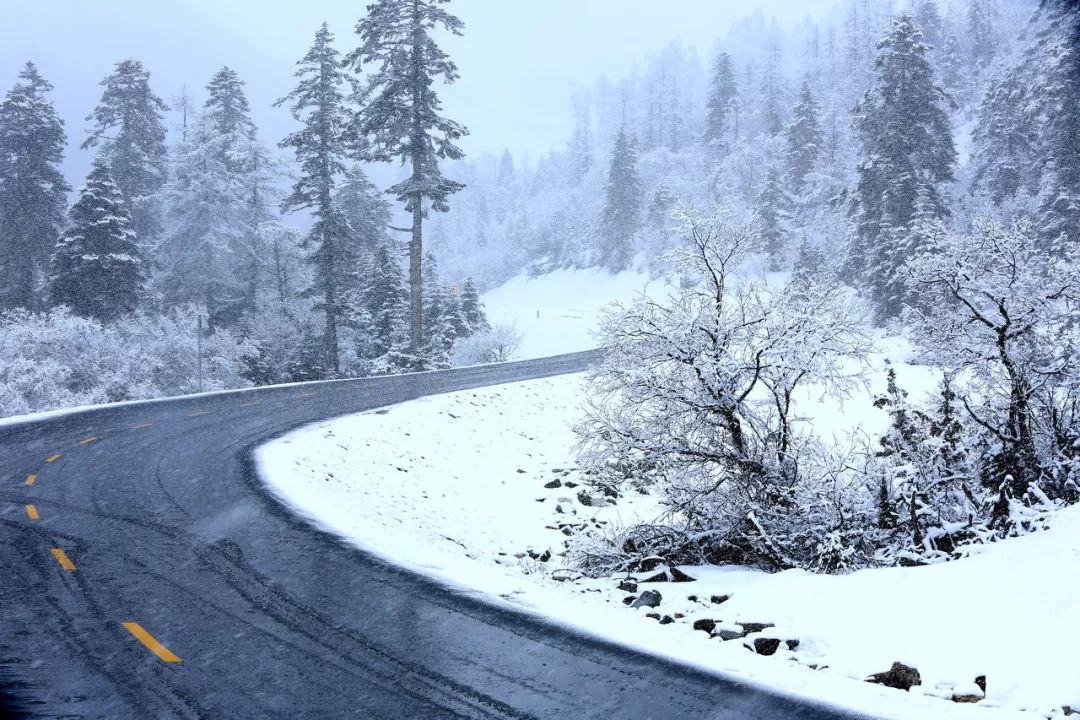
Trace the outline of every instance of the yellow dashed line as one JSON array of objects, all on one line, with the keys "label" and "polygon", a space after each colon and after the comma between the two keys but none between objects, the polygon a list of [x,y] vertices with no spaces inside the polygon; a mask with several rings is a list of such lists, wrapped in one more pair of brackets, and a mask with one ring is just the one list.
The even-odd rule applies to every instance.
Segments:
[{"label": "yellow dashed line", "polygon": [[30,520],[38,520],[40,517],[35,505],[31,504],[26,504],[25,508],[27,515]]},{"label": "yellow dashed line", "polygon": [[51,456],[46,459],[46,463],[52,463],[54,462],[62,456],[58,453]]},{"label": "yellow dashed line", "polygon": [[90,436],[79,442],[80,445],[87,445],[92,443],[99,439],[95,436]]},{"label": "yellow dashed line", "polygon": [[74,564],[62,549],[58,548],[53,548],[51,551],[56,560],[63,569],[67,571],[73,571],[77,568]]},{"label": "yellow dashed line", "polygon": [[170,663],[177,663],[181,662],[181,658],[176,655],[163,645],[145,630],[137,623],[133,622],[123,622],[123,626],[146,647],[158,657],[165,662]]},{"label": "yellow dashed line", "polygon": [[207,415],[210,414],[206,411],[195,411],[187,414],[188,417],[195,417]]},{"label": "yellow dashed line", "polygon": [[154,424],[151,422],[145,422],[147,423],[143,423],[135,425],[132,429],[144,429],[152,426]]},{"label": "yellow dashed line", "polygon": [[257,401],[253,401],[241,404],[240,407],[248,407],[260,404],[260,401],[256,400]]},{"label": "yellow dashed line", "polygon": [[36,482],[37,478],[37,474],[29,474],[26,480],[25,485],[32,486]]}]

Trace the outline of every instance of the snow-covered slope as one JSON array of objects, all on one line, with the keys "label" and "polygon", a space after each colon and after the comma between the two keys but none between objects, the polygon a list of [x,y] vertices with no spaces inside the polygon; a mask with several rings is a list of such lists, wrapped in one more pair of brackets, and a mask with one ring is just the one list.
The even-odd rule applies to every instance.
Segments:
[{"label": "snow-covered slope", "polygon": [[641,292],[664,293],[666,286],[662,280],[651,280],[646,274],[630,271],[613,274],[597,268],[557,270],[537,277],[520,275],[482,296],[492,324],[513,323],[524,339],[517,356],[524,359],[596,348],[594,335],[601,313],[615,301],[628,303]]},{"label": "snow-covered slope", "polygon": [[[569,534],[656,518],[659,509],[653,496],[629,495],[597,508],[585,480],[574,469],[572,424],[581,416],[582,378],[572,376],[457,393],[331,421],[292,433],[258,451],[262,477],[283,500],[314,521],[366,549],[459,587],[642,649],[874,715],[895,718],[1033,718],[1060,715],[1062,705],[1080,706],[1080,680],[1074,659],[1080,640],[1080,507],[1062,513],[1050,531],[990,546],[977,556],[940,566],[863,571],[839,578],[792,571],[772,575],[739,568],[684,567],[697,582],[641,584],[633,594],[617,588],[618,579],[584,580],[565,567],[562,554]],[[919,668],[923,684],[906,693],[863,682],[870,673],[886,670],[896,660]],[[746,639],[724,641],[692,627],[696,620],[713,620],[727,627],[740,621],[776,625]],[[757,636],[799,641],[798,648],[763,658],[744,647]],[[623,599],[647,589],[659,590],[663,598],[657,608],[629,609]],[[987,697],[974,706],[949,702],[954,693],[975,693],[974,678],[986,675]],[[861,417],[871,425],[883,423],[871,410]],[[662,626],[648,612],[673,620]]]}]

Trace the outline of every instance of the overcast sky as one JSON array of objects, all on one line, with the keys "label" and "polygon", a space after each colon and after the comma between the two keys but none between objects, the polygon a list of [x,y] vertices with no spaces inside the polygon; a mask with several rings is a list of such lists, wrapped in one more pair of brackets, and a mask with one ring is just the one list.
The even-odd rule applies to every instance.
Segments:
[{"label": "overcast sky", "polygon": [[[337,36],[338,50],[347,51],[356,46],[352,29],[368,0],[0,0],[0,90],[7,91],[26,59],[33,59],[56,88],[53,99],[67,124],[69,139],[75,147],[85,135],[85,119],[100,95],[99,82],[117,60],[130,56],[142,60],[151,72],[153,88],[168,101],[186,85],[201,104],[202,90],[211,74],[225,64],[235,69],[248,84],[249,97],[263,140],[275,142],[292,126],[287,110],[271,108],[273,101],[290,90],[295,61],[303,55],[320,23],[325,19]],[[824,15],[835,3],[831,0],[455,0],[450,6],[466,23],[466,35],[444,44],[460,66],[462,80],[442,91],[448,113],[471,128],[464,149],[473,155],[510,148],[516,155],[536,156],[565,140],[568,134],[570,95],[576,87],[589,86],[602,75],[617,78],[631,71],[636,61],[676,39],[686,40],[706,56],[731,21],[759,9],[787,26],[809,15]],[[89,166],[88,154],[71,148],[66,169],[75,187]]]}]

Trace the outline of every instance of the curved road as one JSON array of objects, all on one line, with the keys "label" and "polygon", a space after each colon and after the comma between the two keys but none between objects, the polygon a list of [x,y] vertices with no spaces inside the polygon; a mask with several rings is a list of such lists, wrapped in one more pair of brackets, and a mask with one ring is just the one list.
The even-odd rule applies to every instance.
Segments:
[{"label": "curved road", "polygon": [[431,394],[583,370],[595,355],[583,354],[418,375],[309,384],[103,408],[0,429],[0,714],[74,718],[557,718],[831,719],[851,716],[793,701],[593,640],[448,590],[409,572],[385,565],[292,516],[262,489],[251,463],[252,448],[299,425]]}]

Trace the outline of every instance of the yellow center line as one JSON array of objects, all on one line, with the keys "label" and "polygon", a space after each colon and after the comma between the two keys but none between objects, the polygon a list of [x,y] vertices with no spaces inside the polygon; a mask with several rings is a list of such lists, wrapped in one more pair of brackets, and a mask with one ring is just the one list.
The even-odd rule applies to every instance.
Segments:
[{"label": "yellow center line", "polygon": [[37,474],[29,474],[26,480],[25,485],[32,486],[36,482],[37,478]]},{"label": "yellow center line", "polygon": [[46,461],[48,463],[52,463],[54,462],[61,457],[61,454],[57,453],[47,458]]},{"label": "yellow center line", "polygon": [[248,407],[260,404],[260,401],[256,400],[257,401],[253,401],[241,404],[240,407]]},{"label": "yellow center line", "polygon": [[72,571],[76,570],[76,566],[61,548],[53,548],[51,551],[53,555],[62,568],[67,571]]},{"label": "yellow center line", "polygon": [[181,658],[176,655],[163,645],[145,630],[137,623],[132,622],[123,622],[123,626],[145,646],[163,661],[169,663],[177,663],[181,662]]},{"label": "yellow center line", "polygon": [[87,445],[96,441],[99,438],[96,436],[91,436],[86,438],[79,442],[80,445]]},{"label": "yellow center line", "polygon": [[152,426],[154,424],[151,422],[145,422],[147,423],[143,423],[135,425],[132,429],[142,429],[147,428]]},{"label": "yellow center line", "polygon": [[207,415],[209,414],[208,411],[195,411],[187,414],[188,417],[195,417]]},{"label": "yellow center line", "polygon": [[40,517],[35,505],[31,504],[27,504],[25,507],[26,512],[30,520],[38,520]]}]

